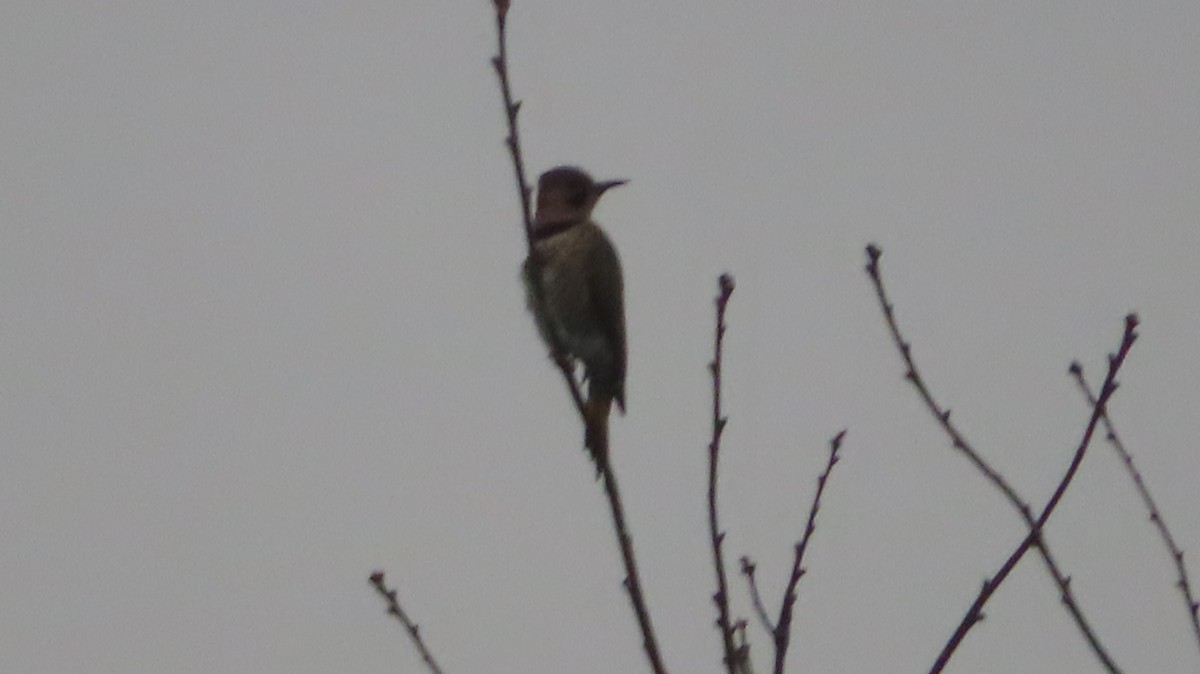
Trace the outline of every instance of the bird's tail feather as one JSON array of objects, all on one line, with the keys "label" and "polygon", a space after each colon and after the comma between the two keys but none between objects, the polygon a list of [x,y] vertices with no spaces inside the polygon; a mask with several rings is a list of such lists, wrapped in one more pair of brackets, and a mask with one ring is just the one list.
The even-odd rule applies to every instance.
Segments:
[{"label": "bird's tail feather", "polygon": [[608,447],[608,421],[612,404],[612,398],[607,396],[592,396],[587,402],[584,409],[585,425],[585,445],[590,452],[598,470],[607,459]]}]

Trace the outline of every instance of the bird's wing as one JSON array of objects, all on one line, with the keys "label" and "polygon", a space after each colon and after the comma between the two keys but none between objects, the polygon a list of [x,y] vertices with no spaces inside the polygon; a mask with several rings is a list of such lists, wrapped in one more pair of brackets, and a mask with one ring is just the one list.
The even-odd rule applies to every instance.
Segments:
[{"label": "bird's wing", "polygon": [[[615,397],[623,413],[625,409],[625,394],[624,387],[627,358],[625,320],[623,301],[623,282],[620,264],[615,248],[605,235],[597,228],[599,243],[589,248],[593,258],[586,267],[590,273],[588,280],[589,298],[604,334],[616,355],[617,363],[617,386]],[[607,274],[600,270],[611,270]]]}]

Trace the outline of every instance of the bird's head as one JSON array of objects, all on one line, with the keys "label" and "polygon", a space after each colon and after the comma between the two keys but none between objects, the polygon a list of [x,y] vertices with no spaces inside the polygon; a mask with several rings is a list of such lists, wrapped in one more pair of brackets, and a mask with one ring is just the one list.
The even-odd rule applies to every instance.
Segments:
[{"label": "bird's head", "polygon": [[601,195],[611,188],[625,184],[626,180],[595,181],[584,171],[574,166],[560,166],[547,171],[540,176],[538,183],[536,208],[534,220],[535,226],[580,222],[589,218],[592,210]]}]

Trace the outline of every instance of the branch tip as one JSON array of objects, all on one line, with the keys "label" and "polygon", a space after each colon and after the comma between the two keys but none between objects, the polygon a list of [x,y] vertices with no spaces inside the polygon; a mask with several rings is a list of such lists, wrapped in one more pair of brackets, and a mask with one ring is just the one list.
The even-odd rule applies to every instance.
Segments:
[{"label": "branch tip", "polygon": [[867,245],[865,249],[868,259],[868,271],[874,275],[877,271],[878,267],[878,262],[882,254],[882,250],[878,246],[873,243]]},{"label": "branch tip", "polygon": [[719,286],[721,295],[727,299],[732,293],[735,288],[735,283],[734,278],[727,272],[720,275],[719,279]]}]

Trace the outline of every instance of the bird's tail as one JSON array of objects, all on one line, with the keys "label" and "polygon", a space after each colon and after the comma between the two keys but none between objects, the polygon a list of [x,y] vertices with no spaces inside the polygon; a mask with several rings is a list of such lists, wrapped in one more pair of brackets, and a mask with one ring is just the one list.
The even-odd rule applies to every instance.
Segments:
[{"label": "bird's tail", "polygon": [[599,472],[604,461],[607,461],[608,445],[608,421],[613,399],[609,396],[603,396],[591,395],[584,408],[585,426],[585,445],[591,453]]}]

